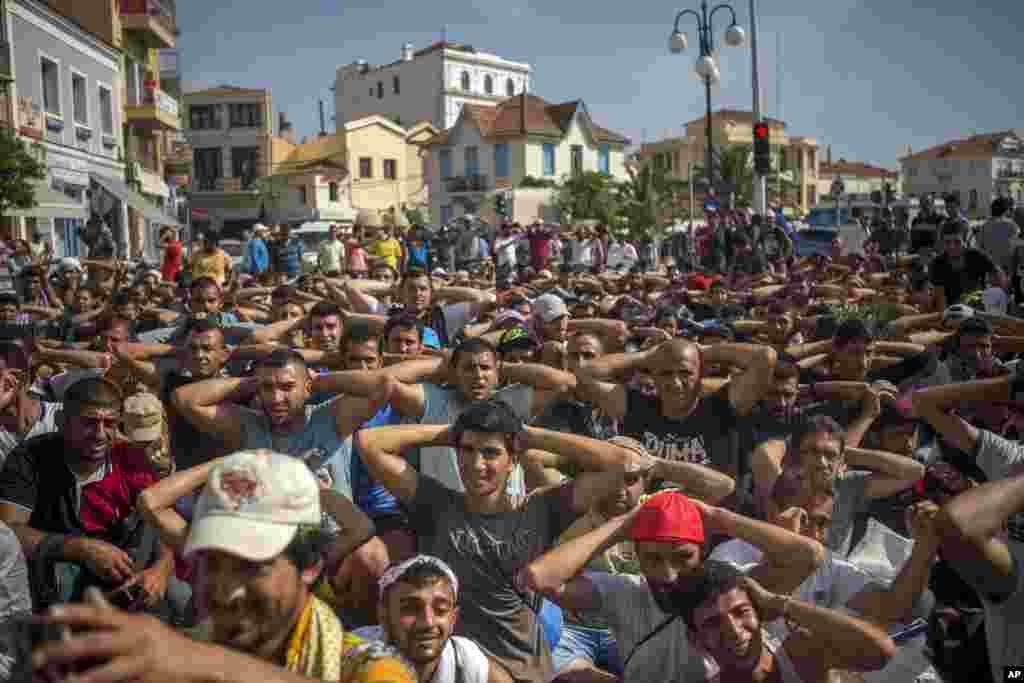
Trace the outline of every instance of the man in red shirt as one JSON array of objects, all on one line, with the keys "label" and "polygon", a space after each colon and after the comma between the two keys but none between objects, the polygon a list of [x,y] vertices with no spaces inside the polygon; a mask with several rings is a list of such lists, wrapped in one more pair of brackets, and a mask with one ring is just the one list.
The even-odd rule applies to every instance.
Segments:
[{"label": "man in red shirt", "polygon": [[34,596],[37,609],[52,603],[77,599],[87,586],[98,586],[107,591],[119,591],[134,607],[155,606],[164,595],[174,560],[170,549],[157,543],[134,508],[138,495],[155,481],[155,475],[144,451],[116,437],[121,418],[122,396],[118,388],[106,379],[91,377],[77,381],[64,394],[64,430],[30,439],[10,453],[0,473],[0,519],[15,532],[33,569]]},{"label": "man in red shirt", "polygon": [[529,242],[531,258],[531,265],[534,270],[539,271],[548,268],[548,264],[550,252],[550,247],[554,234],[551,228],[540,223],[536,223],[529,228],[527,232],[527,238]]},{"label": "man in red shirt", "polygon": [[169,226],[165,226],[161,231],[160,243],[164,250],[164,258],[161,272],[164,281],[175,283],[176,276],[182,267],[182,244],[177,238],[175,229]]}]

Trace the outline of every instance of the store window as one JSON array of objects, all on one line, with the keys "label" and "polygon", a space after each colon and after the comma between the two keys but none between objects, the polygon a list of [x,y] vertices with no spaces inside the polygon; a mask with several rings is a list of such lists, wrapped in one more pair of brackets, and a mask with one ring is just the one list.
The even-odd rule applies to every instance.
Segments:
[{"label": "store window", "polygon": [[88,126],[87,86],[85,77],[77,73],[72,73],[73,116],[74,122],[79,125],[84,126]]}]

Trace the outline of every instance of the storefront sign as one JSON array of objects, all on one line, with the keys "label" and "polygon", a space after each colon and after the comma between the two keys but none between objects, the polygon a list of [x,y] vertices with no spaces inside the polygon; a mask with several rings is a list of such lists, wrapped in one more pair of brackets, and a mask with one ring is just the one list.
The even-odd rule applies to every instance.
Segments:
[{"label": "storefront sign", "polygon": [[36,104],[30,96],[18,96],[18,119],[20,122],[19,132],[23,135],[34,138],[41,139],[43,131],[43,119],[40,105]]}]

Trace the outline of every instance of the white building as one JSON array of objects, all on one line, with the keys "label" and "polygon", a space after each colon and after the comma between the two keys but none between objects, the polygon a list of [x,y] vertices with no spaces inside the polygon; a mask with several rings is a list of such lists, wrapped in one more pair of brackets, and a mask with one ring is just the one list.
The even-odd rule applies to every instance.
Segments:
[{"label": "white building", "polygon": [[903,189],[906,194],[918,196],[926,194],[953,195],[959,197],[961,204],[972,216],[985,217],[989,215],[991,202],[998,196],[1011,198],[1018,202],[1024,202],[1024,140],[1013,130],[972,136],[968,138],[946,142],[900,158],[903,174]]},{"label": "white building", "polygon": [[439,129],[446,129],[454,125],[464,105],[494,106],[508,97],[530,91],[532,70],[529,64],[511,61],[476,49],[464,44],[442,41],[416,52],[411,44],[402,46],[400,60],[381,66],[372,66],[361,60],[338,68],[334,85],[336,126],[372,115],[383,115],[406,128],[427,120]]}]

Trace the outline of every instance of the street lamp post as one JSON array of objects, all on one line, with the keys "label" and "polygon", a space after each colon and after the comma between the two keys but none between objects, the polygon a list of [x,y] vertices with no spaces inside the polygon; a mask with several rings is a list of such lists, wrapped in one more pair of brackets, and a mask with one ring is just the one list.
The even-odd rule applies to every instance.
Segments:
[{"label": "street lamp post", "polygon": [[712,22],[715,14],[720,10],[727,10],[731,17],[731,22],[724,35],[725,43],[732,47],[742,46],[745,41],[745,31],[737,24],[735,11],[728,3],[722,3],[710,9],[706,0],[701,0],[699,12],[692,9],[681,10],[676,16],[673,29],[669,39],[669,49],[674,55],[686,50],[687,42],[686,36],[679,28],[680,20],[687,15],[693,16],[697,22],[698,38],[700,53],[695,68],[697,75],[704,81],[706,100],[706,132],[705,169],[709,186],[714,186],[714,173],[712,130],[711,86],[720,79],[720,72],[714,56],[715,52],[714,34]]}]

